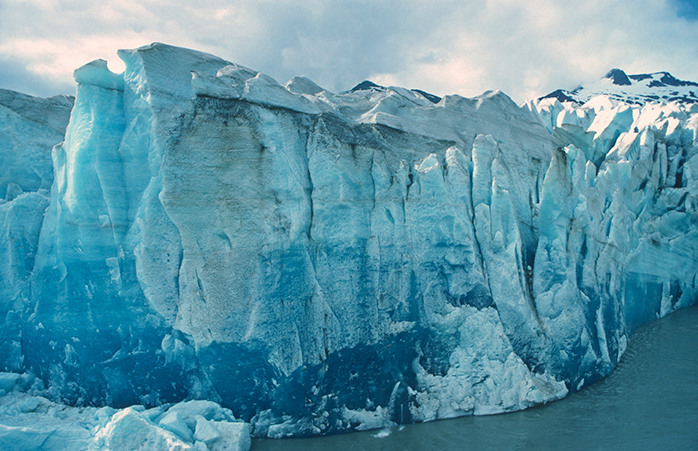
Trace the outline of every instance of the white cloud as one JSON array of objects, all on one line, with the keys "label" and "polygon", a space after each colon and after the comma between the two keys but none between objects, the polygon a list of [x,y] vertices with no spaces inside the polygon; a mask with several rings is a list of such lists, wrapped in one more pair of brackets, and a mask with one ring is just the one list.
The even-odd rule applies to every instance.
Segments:
[{"label": "white cloud", "polygon": [[115,53],[118,48],[132,48],[158,41],[203,50],[270,74],[282,82],[295,75],[306,75],[332,91],[344,90],[367,78],[382,83],[416,87],[441,95],[455,93],[472,97],[488,89],[501,89],[518,101],[560,88],[573,88],[580,82],[597,78],[611,68],[620,67],[630,73],[667,70],[680,78],[698,80],[698,24],[680,16],[675,0],[562,1],[538,0],[404,1],[318,0],[304,1],[232,1],[166,2],[162,0],[108,0],[98,3],[81,0],[3,0],[0,4],[0,59],[21,62],[13,71],[0,71],[0,87],[12,85],[20,66],[30,79],[47,78],[43,86],[70,86],[73,69],[96,58],[109,59],[112,69],[119,69]]}]

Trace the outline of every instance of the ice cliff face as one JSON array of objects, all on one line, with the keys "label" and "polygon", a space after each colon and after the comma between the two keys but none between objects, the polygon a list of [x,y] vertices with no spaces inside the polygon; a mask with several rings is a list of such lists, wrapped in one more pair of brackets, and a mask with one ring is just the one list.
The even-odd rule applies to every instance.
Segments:
[{"label": "ice cliff face", "polygon": [[[155,405],[187,399],[212,399],[251,423],[255,436],[316,434],[465,415],[509,411],[556,399],[609,373],[618,361],[634,327],[697,301],[698,247],[698,105],[653,103],[640,108],[598,97],[582,106],[545,99],[519,107],[499,91],[471,99],[448,95],[436,103],[425,93],[392,87],[333,94],[300,77],[282,86],[264,74],[194,51],[158,44],[120,53],[127,69],[115,75],[99,60],[75,71],[78,90],[64,142],[53,150],[54,179],[49,198],[24,207],[28,195],[7,200],[0,213],[47,211],[6,225],[0,252],[15,253],[20,240],[32,254],[3,274],[2,370],[34,372],[57,398],[80,405]],[[16,156],[25,168],[30,160]]]},{"label": "ice cliff face", "polygon": [[73,102],[73,98],[61,96],[48,99],[40,99],[10,91],[0,89],[0,317],[2,321],[0,329],[0,361],[4,369],[17,370],[21,368],[21,332],[24,313],[29,297],[29,279],[32,271],[45,210],[49,203],[49,191],[54,179],[51,151],[52,147],[63,140]]}]

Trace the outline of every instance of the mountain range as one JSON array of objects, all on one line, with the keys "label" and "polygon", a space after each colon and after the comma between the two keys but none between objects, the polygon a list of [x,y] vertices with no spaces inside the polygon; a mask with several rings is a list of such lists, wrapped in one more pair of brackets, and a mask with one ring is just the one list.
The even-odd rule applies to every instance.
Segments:
[{"label": "mountain range", "polygon": [[570,91],[561,89],[556,90],[540,98],[556,98],[561,102],[574,102],[581,105],[596,96],[603,95],[617,101],[621,101],[630,104],[642,105],[653,102],[671,102],[694,103],[698,102],[698,83],[690,81],[679,80],[667,72],[658,72],[643,74],[627,75],[622,69],[611,69],[602,79],[595,82],[591,82]]}]

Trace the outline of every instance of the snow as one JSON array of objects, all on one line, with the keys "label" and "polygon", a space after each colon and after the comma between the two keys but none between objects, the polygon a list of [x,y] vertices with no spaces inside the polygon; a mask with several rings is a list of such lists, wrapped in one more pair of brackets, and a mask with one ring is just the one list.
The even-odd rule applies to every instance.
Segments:
[{"label": "snow", "polygon": [[698,102],[698,83],[694,82],[679,80],[667,72],[659,72],[647,74],[628,75],[620,69],[613,69],[602,79],[587,83],[571,91],[560,90],[545,97],[551,97],[560,92],[569,99],[582,104],[602,96],[606,101],[642,105],[653,103],[661,103],[680,102],[689,104]]},{"label": "snow", "polygon": [[[65,136],[46,126],[30,135],[29,107],[1,110],[0,124],[14,139],[0,148],[13,168],[3,180],[6,200],[0,206],[0,361],[5,374],[0,379],[3,435],[10,444],[69,436],[73,446],[203,449],[246,449],[250,436],[280,437],[324,434],[464,415],[509,412],[558,399],[608,374],[619,361],[631,332],[643,323],[697,302],[698,257],[698,108],[682,102],[627,104],[606,95],[579,105],[547,98],[519,106],[498,90],[471,99],[448,95],[436,103],[399,86],[332,93],[299,76],[284,85],[261,73],[200,52],[159,44],[119,53],[127,69],[114,75],[100,59],[75,71],[78,91]],[[51,108],[62,112],[66,106],[56,100]]]}]

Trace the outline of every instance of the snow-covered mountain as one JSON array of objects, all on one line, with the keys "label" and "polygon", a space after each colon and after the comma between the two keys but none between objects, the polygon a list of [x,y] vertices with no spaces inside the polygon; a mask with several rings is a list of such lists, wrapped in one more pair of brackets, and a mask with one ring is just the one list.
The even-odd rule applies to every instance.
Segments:
[{"label": "snow-covered mountain", "polygon": [[[302,76],[281,85],[267,75],[200,52],[160,44],[119,52],[127,70],[115,75],[99,59],[75,71],[78,90],[64,142],[54,148],[51,198],[32,205],[29,195],[10,196],[0,207],[0,261],[4,261],[0,366],[18,375],[4,376],[6,391],[26,390],[74,405],[143,406],[153,409],[100,417],[100,428],[117,421],[149,423],[162,440],[181,440],[183,450],[199,441],[196,415],[170,415],[161,405],[191,399],[214,401],[231,410],[225,415],[248,421],[254,436],[312,435],[465,415],[512,411],[560,398],[608,374],[620,360],[630,334],[638,325],[698,301],[698,105],[685,102],[629,104],[599,96],[582,106],[549,98],[518,106],[502,92],[489,92],[471,99],[366,83],[335,95]],[[8,149],[21,167],[32,164],[19,145]]]},{"label": "snow-covered mountain", "polygon": [[668,102],[675,101],[685,103],[698,103],[698,82],[678,80],[668,72],[658,72],[646,74],[627,75],[622,69],[612,69],[600,80],[588,83],[571,91],[559,89],[542,98],[556,98],[562,102],[570,101],[582,104],[599,95],[604,95],[614,100],[632,104],[644,105],[648,103],[659,102]]}]

